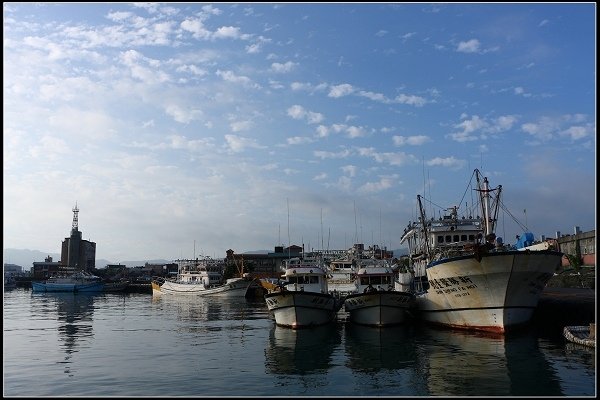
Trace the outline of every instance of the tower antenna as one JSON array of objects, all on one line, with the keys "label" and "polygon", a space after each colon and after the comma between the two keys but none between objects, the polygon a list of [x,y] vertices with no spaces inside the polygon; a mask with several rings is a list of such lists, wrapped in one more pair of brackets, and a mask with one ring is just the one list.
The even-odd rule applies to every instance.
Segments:
[{"label": "tower antenna", "polygon": [[78,214],[79,210],[77,206],[77,201],[76,204],[74,208],[72,210],[74,214],[73,219],[72,226],[72,230],[77,231],[78,229]]}]

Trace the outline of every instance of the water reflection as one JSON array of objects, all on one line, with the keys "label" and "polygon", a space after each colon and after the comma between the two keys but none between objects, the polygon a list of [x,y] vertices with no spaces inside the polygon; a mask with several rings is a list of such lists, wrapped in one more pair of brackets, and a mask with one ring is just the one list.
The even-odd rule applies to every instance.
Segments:
[{"label": "water reflection", "polygon": [[43,311],[47,315],[51,315],[55,312],[57,317],[58,325],[58,338],[65,353],[64,361],[59,362],[59,364],[65,364],[65,373],[71,375],[70,365],[73,354],[77,352],[80,345],[84,342],[88,342],[93,340],[93,322],[94,302],[95,294],[69,293],[56,292],[38,293],[33,292],[32,295],[37,301],[31,303],[35,307],[39,307],[33,315]]},{"label": "water reflection", "polygon": [[553,396],[561,394],[560,384],[552,368],[538,347],[538,339],[530,332],[522,332],[504,336],[443,329],[423,328],[418,349],[421,371],[425,376],[429,395],[438,396],[468,395],[479,396],[491,395],[498,396],[525,396],[529,395],[542,396],[546,395]]},{"label": "water reflection", "polygon": [[415,342],[411,327],[407,326],[373,327],[347,323],[345,327],[347,366],[356,371],[365,372],[372,372],[384,369],[399,369],[412,367],[416,361]]},{"label": "water reflection", "polygon": [[292,329],[278,326],[273,323],[269,336],[269,341],[265,351],[267,372],[272,374],[293,375],[318,374],[326,372],[331,366],[332,355],[336,346],[341,343],[341,334],[339,324],[332,323],[317,327],[302,329]]},{"label": "water reflection", "polygon": [[156,295],[152,296],[152,304],[162,309],[167,312],[176,315],[178,320],[184,322],[195,322],[202,321],[206,322],[217,321],[240,320],[252,319],[254,311],[254,303],[242,297],[234,297],[225,299],[215,296],[173,296]]}]

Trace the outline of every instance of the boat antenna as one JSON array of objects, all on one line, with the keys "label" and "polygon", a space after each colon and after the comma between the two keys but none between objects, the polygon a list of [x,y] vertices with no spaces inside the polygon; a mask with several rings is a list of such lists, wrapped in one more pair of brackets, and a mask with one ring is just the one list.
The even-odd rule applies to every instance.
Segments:
[{"label": "boat antenna", "polygon": [[354,243],[358,243],[358,232],[357,221],[356,206],[356,202],[354,199],[354,207],[355,225],[355,239]]},{"label": "boat antenna", "polygon": [[288,239],[288,258],[291,258],[291,254],[290,245],[291,247],[290,238],[290,231],[289,227],[290,223],[289,208],[289,198],[286,198],[287,202],[287,219],[288,225],[287,229]]},{"label": "boat antenna", "polygon": [[322,252],[324,249],[324,245],[323,230],[323,218],[322,207],[321,209],[321,248]]}]

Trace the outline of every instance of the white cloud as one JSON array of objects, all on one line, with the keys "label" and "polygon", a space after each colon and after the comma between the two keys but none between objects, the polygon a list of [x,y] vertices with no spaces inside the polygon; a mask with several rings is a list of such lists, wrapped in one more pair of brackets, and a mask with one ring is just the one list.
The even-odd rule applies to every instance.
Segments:
[{"label": "white cloud", "polygon": [[296,137],[293,137],[287,138],[287,144],[290,145],[296,145],[310,143],[312,142],[312,139],[308,137],[294,136]]},{"label": "white cloud", "polygon": [[246,131],[253,127],[253,122],[249,120],[244,120],[242,121],[235,121],[230,123],[230,129],[234,132]]},{"label": "white cloud", "polygon": [[425,165],[432,166],[442,166],[446,168],[455,169],[459,169],[464,167],[468,163],[464,160],[457,159],[453,156],[444,158],[437,157],[427,161]]},{"label": "white cloud", "polygon": [[392,139],[395,146],[410,145],[416,146],[424,144],[432,141],[428,136],[420,135],[410,136],[406,137],[402,136],[393,136]]},{"label": "white cloud", "polygon": [[388,177],[383,177],[377,182],[368,182],[358,188],[357,190],[362,193],[373,193],[380,192],[387,189],[391,188],[393,185],[393,180]]},{"label": "white cloud", "polygon": [[230,152],[234,153],[238,153],[242,152],[247,148],[263,149],[265,147],[258,144],[254,139],[242,137],[241,136],[225,134],[226,146]]},{"label": "white cloud", "polygon": [[251,79],[246,76],[241,76],[237,75],[232,71],[225,71],[217,70],[216,75],[220,77],[225,81],[232,83],[239,84],[243,85],[245,87],[256,88],[260,88],[260,86],[252,81]]},{"label": "white cloud", "polygon": [[302,106],[298,105],[294,105],[287,109],[287,115],[295,119],[302,119],[306,118],[307,122],[310,124],[320,123],[324,118],[322,114],[310,111],[305,110]]},{"label": "white cloud", "polygon": [[348,84],[339,84],[341,85],[332,86],[330,87],[330,91],[328,95],[330,97],[337,98],[341,97],[346,96],[354,92],[355,89],[354,89],[352,85]]},{"label": "white cloud", "polygon": [[565,130],[560,132],[561,135],[570,137],[573,141],[578,140],[585,138],[594,134],[594,129],[590,126],[571,126]]},{"label": "white cloud", "polygon": [[466,120],[453,126],[456,128],[462,129],[462,131],[453,133],[449,135],[452,139],[459,142],[463,142],[468,141],[477,140],[477,136],[472,136],[471,134],[488,126],[487,122],[475,114],[470,120]]},{"label": "white cloud", "polygon": [[298,105],[294,105],[287,109],[287,114],[294,119],[302,119],[306,114],[306,112],[302,106]]},{"label": "white cloud", "polygon": [[416,159],[413,155],[407,154],[403,152],[398,153],[382,152],[384,153],[378,152],[373,148],[359,148],[358,151],[359,155],[373,158],[376,162],[381,163],[386,163],[392,166],[401,166],[414,163]]},{"label": "white cloud", "polygon": [[132,77],[136,78],[144,83],[152,85],[166,82],[170,80],[170,78],[168,74],[156,68],[160,65],[160,61],[151,59],[143,56],[142,54],[134,50],[129,50],[120,54],[121,62],[129,68]]},{"label": "white cloud", "polygon": [[475,53],[479,52],[480,46],[480,42],[476,39],[469,39],[471,40],[460,42],[458,45],[457,50],[458,52],[471,53]]},{"label": "white cloud", "polygon": [[342,150],[338,152],[333,152],[317,150],[313,151],[313,155],[318,158],[325,159],[329,159],[346,158],[351,154],[349,150],[345,149]]},{"label": "white cloud", "polygon": [[414,36],[415,34],[416,36],[416,32],[411,32],[407,33],[401,36],[401,38],[405,41],[410,38]]},{"label": "white cloud", "polygon": [[398,103],[405,104],[414,105],[418,107],[422,106],[426,104],[426,100],[423,98],[419,96],[411,95],[400,94],[393,100]]},{"label": "white cloud", "polygon": [[319,125],[316,129],[316,133],[317,137],[327,137],[329,133],[329,129],[327,127],[323,125]]},{"label": "white cloud", "polygon": [[238,39],[242,37],[242,35],[240,32],[240,28],[231,26],[224,26],[219,28],[218,28],[213,35],[213,38],[218,39]]},{"label": "white cloud", "polygon": [[513,115],[504,115],[506,116],[501,116],[492,121],[492,125],[486,130],[490,132],[495,133],[506,131],[510,130],[517,121],[517,117]]},{"label": "white cloud", "polygon": [[272,63],[271,65],[271,69],[273,72],[280,73],[286,73],[292,71],[297,64],[290,61],[287,62],[282,64],[283,63]]},{"label": "white cloud", "polygon": [[185,109],[178,105],[174,104],[170,104],[165,107],[165,112],[170,116],[176,121],[185,124],[197,119],[203,115],[202,111],[200,110],[189,109]]},{"label": "white cloud", "polygon": [[183,30],[187,31],[192,33],[194,38],[199,39],[209,39],[211,36],[211,32],[203,27],[205,26],[202,21],[198,19],[187,19],[180,24],[180,25]]},{"label": "white cloud", "polygon": [[[535,142],[529,144],[540,144],[551,140],[557,135],[568,137],[572,140],[577,140],[595,135],[595,127],[590,124],[581,125],[586,119],[586,115],[582,114],[563,114],[565,115],[548,117],[546,116],[541,117],[535,122],[528,122],[521,125],[521,130],[528,134],[535,139]],[[576,124],[566,127],[564,125]]]}]

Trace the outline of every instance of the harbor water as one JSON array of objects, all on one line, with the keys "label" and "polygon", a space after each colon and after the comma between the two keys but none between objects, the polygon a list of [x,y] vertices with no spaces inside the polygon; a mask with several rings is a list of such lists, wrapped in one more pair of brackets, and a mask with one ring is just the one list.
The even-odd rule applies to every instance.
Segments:
[{"label": "harbor water", "polygon": [[299,330],[277,327],[270,317],[264,301],[216,297],[172,297],[138,293],[73,294],[69,293],[34,293],[29,289],[18,288],[4,292],[3,317],[4,335],[3,346],[4,396],[42,397],[47,396],[162,396],[241,396],[245,397],[354,396],[563,396],[596,397],[596,349],[567,342],[558,331],[531,326],[516,333],[492,336],[431,327],[413,323],[387,328],[362,327],[349,323],[342,309],[336,322],[323,327]]}]

